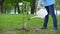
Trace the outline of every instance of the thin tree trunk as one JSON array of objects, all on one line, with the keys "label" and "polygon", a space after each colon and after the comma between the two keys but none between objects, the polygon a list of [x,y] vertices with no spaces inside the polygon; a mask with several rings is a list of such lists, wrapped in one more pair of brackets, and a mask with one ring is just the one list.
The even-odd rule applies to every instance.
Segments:
[{"label": "thin tree trunk", "polygon": [[4,0],[1,0],[0,3],[1,13],[3,13],[3,4]]},{"label": "thin tree trunk", "polygon": [[15,15],[16,13],[16,5],[15,7]]},{"label": "thin tree trunk", "polygon": [[31,6],[31,14],[34,14],[36,11],[35,4],[35,0],[34,0]]},{"label": "thin tree trunk", "polygon": [[18,10],[18,14],[20,14],[19,3],[18,1],[17,6]]},{"label": "thin tree trunk", "polygon": [[0,14],[1,12],[1,4],[0,6]]},{"label": "thin tree trunk", "polygon": [[1,5],[1,13],[3,13],[3,5]]},{"label": "thin tree trunk", "polygon": [[0,1],[0,14],[1,12],[1,0]]}]

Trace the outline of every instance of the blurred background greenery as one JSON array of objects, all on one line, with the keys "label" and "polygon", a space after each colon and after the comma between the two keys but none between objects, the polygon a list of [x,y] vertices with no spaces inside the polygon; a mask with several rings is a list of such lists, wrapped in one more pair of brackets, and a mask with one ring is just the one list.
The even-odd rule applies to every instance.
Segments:
[{"label": "blurred background greenery", "polygon": [[[19,13],[17,14],[19,14],[23,12],[24,10],[24,12],[27,11],[31,11],[31,15],[32,14],[35,12],[36,12],[37,1],[39,0],[0,0],[0,14],[3,14],[1,13],[5,14],[4,13],[7,14],[11,13],[12,12],[15,14]],[[60,0],[56,0],[55,5],[56,9],[55,7],[56,10],[60,10]]]}]

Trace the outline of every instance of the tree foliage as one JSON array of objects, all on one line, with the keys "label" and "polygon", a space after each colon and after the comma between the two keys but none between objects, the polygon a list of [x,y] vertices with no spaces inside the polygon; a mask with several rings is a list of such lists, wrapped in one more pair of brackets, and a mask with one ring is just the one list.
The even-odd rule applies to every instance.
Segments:
[{"label": "tree foliage", "polygon": [[[26,6],[29,7],[31,7],[32,10],[30,11],[34,11],[35,10],[34,7],[36,7],[35,4],[37,0],[4,0],[4,3],[3,0],[0,0],[0,5],[3,10],[3,12],[7,12],[5,11],[9,12],[10,10],[15,9],[15,12],[17,7],[19,12],[22,11],[18,9],[20,9],[18,3],[20,2],[24,2],[25,1],[26,2]],[[60,0],[56,0],[55,5],[56,9],[60,9]],[[29,10],[27,9],[26,9],[27,11]],[[29,5],[29,3],[30,3],[30,4]],[[1,6],[1,4],[2,4],[2,5]]]}]

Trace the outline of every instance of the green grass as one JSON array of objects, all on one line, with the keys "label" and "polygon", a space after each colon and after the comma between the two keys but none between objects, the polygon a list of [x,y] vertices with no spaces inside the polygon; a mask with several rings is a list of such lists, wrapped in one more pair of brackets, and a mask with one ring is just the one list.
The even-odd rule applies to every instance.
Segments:
[{"label": "green grass", "polygon": [[[43,26],[44,19],[41,19],[41,18],[35,18],[28,21],[27,21],[27,15],[24,15],[24,18],[23,18],[23,15],[22,14],[18,14],[18,15],[15,14],[14,16],[13,14],[10,15],[10,14],[7,15],[7,14],[0,14],[0,34],[3,34],[5,29],[9,29],[10,28],[10,29],[22,28],[24,23],[27,23],[27,27],[30,30],[34,28],[41,28]],[[58,20],[58,30],[54,32],[54,31],[51,31],[51,29],[53,28],[53,20],[52,19],[51,16],[49,17],[48,27],[47,27],[48,29],[45,30],[40,30],[40,31],[38,31],[39,34],[60,34],[60,16],[57,16],[57,20]],[[18,31],[19,30],[15,31],[16,34],[25,34],[26,32],[25,32],[21,30],[21,31]],[[28,34],[33,34],[37,32],[29,31]],[[34,15],[28,15],[28,18],[29,18]],[[10,32],[9,34],[11,34]],[[23,19],[24,19],[24,20]]]}]

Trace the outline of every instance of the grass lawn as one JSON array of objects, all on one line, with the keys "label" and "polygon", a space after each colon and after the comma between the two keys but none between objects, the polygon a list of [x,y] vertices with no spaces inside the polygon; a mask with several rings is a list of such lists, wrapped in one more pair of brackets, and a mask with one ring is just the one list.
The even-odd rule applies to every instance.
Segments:
[{"label": "grass lawn", "polygon": [[[41,28],[43,25],[44,19],[39,18],[35,18],[28,21],[27,18],[27,17],[29,18],[34,15],[27,15],[29,16],[25,15],[24,14],[24,18],[22,14],[17,14],[19,15],[14,14],[16,15],[10,14],[0,14],[0,34],[60,34],[60,16],[57,16],[58,24],[58,30],[56,31],[51,31],[51,30],[53,27],[53,21],[50,15],[49,19],[48,26],[47,28],[49,29],[36,31],[35,27],[36,28]],[[22,28],[24,23],[27,23],[27,29],[31,30],[28,32],[21,30],[22,31],[17,30],[13,30],[17,28]],[[23,21],[23,19],[24,19],[24,20]]]}]

